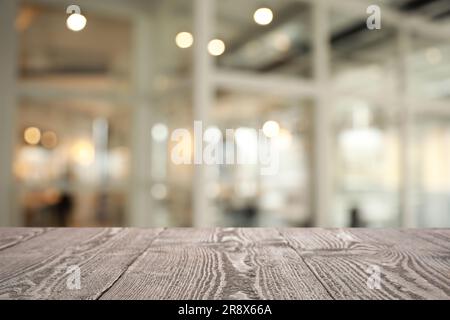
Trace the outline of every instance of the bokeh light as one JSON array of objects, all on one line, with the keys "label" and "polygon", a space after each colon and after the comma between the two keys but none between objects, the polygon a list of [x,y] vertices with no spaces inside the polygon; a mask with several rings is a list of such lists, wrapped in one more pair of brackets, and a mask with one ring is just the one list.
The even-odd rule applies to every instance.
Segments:
[{"label": "bokeh light", "polygon": [[71,154],[73,161],[80,165],[87,166],[93,163],[95,159],[95,151],[93,146],[91,142],[86,140],[77,140],[73,145],[71,149]]},{"label": "bokeh light", "polygon": [[273,19],[273,15],[272,10],[271,10],[268,8],[258,8],[254,13],[253,17],[255,22],[260,25],[267,25],[271,23]]},{"label": "bokeh light", "polygon": [[275,137],[279,134],[280,130],[280,126],[276,121],[270,120],[266,122],[265,122],[263,126],[263,132],[266,137],[271,138]]},{"label": "bokeh light", "polygon": [[157,123],[152,127],[152,131],[151,131],[153,139],[156,141],[157,141],[161,142],[166,140],[168,135],[168,129],[166,125],[161,123]]},{"label": "bokeh light", "polygon": [[181,32],[177,34],[175,38],[176,45],[180,48],[188,48],[192,46],[194,39],[192,34],[188,32]]},{"label": "bokeh light", "polygon": [[51,131],[45,131],[42,135],[42,137],[41,142],[44,147],[48,149],[52,149],[55,148],[58,142],[57,136],[55,132]]},{"label": "bokeh light", "polygon": [[222,40],[218,39],[214,39],[210,41],[208,45],[208,51],[211,55],[215,56],[219,56],[223,54],[225,50],[225,44]]},{"label": "bokeh light", "polygon": [[69,29],[75,32],[77,32],[82,30],[85,28],[87,21],[87,20],[83,15],[76,13],[72,14],[67,18],[66,24]]},{"label": "bokeh light", "polygon": [[38,128],[34,127],[28,127],[24,132],[24,138],[25,142],[31,145],[36,145],[40,142],[41,138],[41,132]]}]

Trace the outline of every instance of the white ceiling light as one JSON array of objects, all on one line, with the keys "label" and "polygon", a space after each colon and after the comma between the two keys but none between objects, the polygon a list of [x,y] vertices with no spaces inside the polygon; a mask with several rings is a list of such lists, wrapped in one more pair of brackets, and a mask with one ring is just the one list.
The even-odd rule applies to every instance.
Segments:
[{"label": "white ceiling light", "polygon": [[224,53],[225,49],[225,45],[223,41],[219,39],[212,39],[208,44],[208,51],[211,55],[215,56],[219,56]]},{"label": "white ceiling light", "polygon": [[271,23],[273,19],[273,15],[272,10],[271,10],[268,8],[258,8],[254,13],[253,17],[255,22],[260,25],[267,25]]},{"label": "white ceiling light", "polygon": [[85,28],[87,21],[87,19],[81,14],[77,13],[73,13],[67,18],[66,23],[67,27],[71,30],[77,32],[82,30]]},{"label": "white ceiling light", "polygon": [[176,45],[180,48],[188,48],[192,46],[194,39],[192,34],[188,32],[181,32],[177,34],[175,38]]},{"label": "white ceiling light", "polygon": [[275,137],[279,134],[280,128],[279,124],[276,121],[270,120],[266,122],[265,122],[263,126],[263,132],[266,137],[271,138]]}]

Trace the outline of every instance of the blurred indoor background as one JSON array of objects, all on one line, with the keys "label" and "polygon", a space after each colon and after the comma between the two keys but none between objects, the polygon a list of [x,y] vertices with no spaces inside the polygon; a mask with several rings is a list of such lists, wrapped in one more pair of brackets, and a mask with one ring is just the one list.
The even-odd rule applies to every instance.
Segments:
[{"label": "blurred indoor background", "polygon": [[[215,226],[450,227],[450,2],[446,0],[222,0],[22,0],[0,0],[0,226]],[[237,165],[176,165],[169,159],[173,143],[169,136],[177,127],[192,130],[194,120],[201,120],[212,134],[238,128],[242,134],[234,136],[236,147],[249,154],[255,152],[258,143],[247,129],[261,129],[268,120],[274,129],[269,133],[280,145],[280,166],[276,175],[262,177],[257,164]],[[381,7],[381,30],[370,30],[366,27],[367,7],[375,3]],[[67,6],[77,4],[87,23],[78,15],[68,22]]]}]

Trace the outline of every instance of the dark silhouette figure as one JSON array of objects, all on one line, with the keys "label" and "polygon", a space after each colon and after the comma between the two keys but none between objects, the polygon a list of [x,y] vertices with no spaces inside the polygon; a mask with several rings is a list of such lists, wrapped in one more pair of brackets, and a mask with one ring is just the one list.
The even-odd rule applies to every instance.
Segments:
[{"label": "dark silhouette figure", "polygon": [[68,226],[68,218],[70,215],[72,211],[73,207],[73,200],[72,196],[68,193],[67,192],[63,192],[60,197],[58,202],[56,203],[54,208],[57,218],[57,222],[59,226],[64,227]]},{"label": "dark silhouette figure", "polygon": [[350,227],[364,227],[364,223],[361,219],[361,213],[360,209],[356,206],[353,206],[350,210]]}]

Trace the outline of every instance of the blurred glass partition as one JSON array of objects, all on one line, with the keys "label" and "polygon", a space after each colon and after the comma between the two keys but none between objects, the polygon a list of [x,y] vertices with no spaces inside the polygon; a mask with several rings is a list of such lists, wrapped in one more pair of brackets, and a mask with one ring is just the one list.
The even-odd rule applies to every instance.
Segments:
[{"label": "blurred glass partition", "polygon": [[399,193],[400,173],[398,124],[396,120],[398,114],[393,110],[381,107],[364,99],[342,98],[336,102],[334,129],[334,150],[336,157],[334,161],[335,175],[335,192],[333,217],[335,225],[358,227],[391,227],[399,225]]},{"label": "blurred glass partition", "polygon": [[398,69],[398,59],[397,30],[385,22],[380,30],[369,30],[366,25],[366,17],[360,15],[354,15],[335,6],[330,13],[330,30],[331,69],[333,86],[336,91],[348,94],[363,95],[376,99],[380,93],[386,99],[395,93]]},{"label": "blurred glass partition", "polygon": [[53,5],[40,5],[25,0],[19,8],[16,25],[20,35],[19,62],[19,81],[20,99],[16,126],[17,142],[15,149],[14,171],[20,220],[25,226],[71,226],[120,225],[126,222],[127,193],[130,151],[129,147],[131,72],[131,25],[128,20],[90,12],[87,15],[89,20],[83,32],[74,32],[66,26],[67,15],[64,8]]},{"label": "blurred glass partition", "polygon": [[450,41],[436,37],[436,38],[425,37],[414,33],[411,38],[411,49],[407,61],[408,67],[407,76],[408,74],[409,93],[413,99],[439,100],[450,104]]},{"label": "blurred glass partition", "polygon": [[[414,144],[413,163],[414,167],[413,186],[413,217],[419,227],[441,227],[450,226],[450,197],[449,176],[450,160],[449,156],[450,148],[449,140],[450,108],[450,40],[443,38],[437,34],[427,37],[413,32],[411,39],[411,49],[408,55],[407,65],[408,95],[408,102],[414,110],[413,126]],[[438,19],[442,23],[446,19]]]},{"label": "blurred glass partition", "polygon": [[[11,219],[10,209],[0,210],[1,223],[16,220],[18,224],[31,225],[226,226],[438,226],[448,223],[446,172],[450,66],[450,37],[445,31],[449,25],[448,4],[444,1],[383,1],[380,30],[367,27],[367,4],[356,1],[255,0],[85,1],[80,9],[85,18],[72,19],[65,4],[56,0],[21,0],[16,17],[13,9],[8,11],[15,23],[19,46],[17,54],[11,49],[4,51],[18,61],[18,82],[6,72],[2,75],[2,94],[9,103],[5,108],[15,130],[3,119],[0,145],[3,159],[1,187],[11,191],[15,198],[18,219]],[[270,168],[265,161],[272,145],[277,147],[276,171],[271,174],[261,174]],[[237,162],[202,163],[204,150]],[[12,137],[16,137],[13,164],[10,159]],[[14,59],[2,61],[3,66],[14,63]],[[12,169],[14,177],[14,190],[10,185]]]},{"label": "blurred glass partition", "polygon": [[95,99],[80,100],[55,98],[46,99],[22,98],[20,106],[17,126],[18,140],[15,150],[14,172],[19,196],[19,209],[27,226],[45,225],[112,225],[123,224],[126,207],[126,189],[129,171],[129,106]]},{"label": "blurred glass partition", "polygon": [[[65,6],[56,2],[22,1],[15,23],[20,35],[19,74],[20,105],[16,128],[17,141],[14,165],[18,203],[17,208],[24,225],[64,225],[77,226],[145,224],[154,226],[169,225],[189,226],[192,222],[190,214],[192,179],[192,167],[173,168],[170,161],[170,133],[177,128],[192,128],[192,112],[192,1],[173,1],[161,3],[116,2],[110,6],[100,2],[80,7],[87,20],[85,27],[78,31],[70,30]],[[142,200],[152,206],[142,205]]]},{"label": "blurred glass partition", "polygon": [[[143,208],[147,215],[152,215],[152,226],[179,226],[186,227],[192,225],[192,190],[193,166],[186,164],[175,164],[171,158],[172,151],[177,142],[173,135],[176,130],[187,130],[192,133],[193,120],[193,113],[192,90],[194,44],[193,1],[174,0],[161,2],[155,7],[154,24],[151,29],[153,33],[152,45],[152,63],[155,74],[153,78],[153,92],[149,133],[149,137],[151,145],[151,160],[148,168],[151,172],[151,184],[148,195],[152,200],[152,208]],[[185,141],[186,152],[191,153],[192,141]]]},{"label": "blurred glass partition", "polygon": [[399,85],[399,63],[398,34],[396,28],[384,22],[380,30],[368,30],[365,17],[359,12],[345,10],[335,5],[330,12],[330,34],[331,78],[334,95],[330,107],[333,113],[333,149],[334,195],[332,224],[339,226],[364,227],[391,227],[400,225],[400,193],[399,122],[397,118],[401,115],[400,106],[396,101]]},{"label": "blurred glass partition", "polygon": [[216,26],[217,38],[223,41],[225,45],[224,52],[219,55],[217,61],[218,66],[227,70],[260,73],[280,74],[304,78],[312,78],[311,12],[309,4],[297,0],[263,1],[252,0],[248,1],[231,0],[227,1],[217,1],[217,22]]},{"label": "blurred glass partition", "polygon": [[450,114],[447,112],[443,114],[418,113],[415,119],[415,168],[416,172],[414,182],[414,191],[415,199],[414,214],[418,225],[424,227],[450,227]]},{"label": "blurred glass partition", "polygon": [[[215,223],[219,226],[306,226],[311,224],[312,214],[311,162],[312,152],[311,139],[312,101],[265,95],[260,95],[220,90],[217,95],[217,102],[212,112],[211,125],[204,129],[207,143],[210,136],[221,135],[221,155],[224,163],[207,166],[208,180],[208,195],[210,207],[210,214],[216,214]],[[276,150],[265,158],[265,139],[269,139],[276,146]]]},{"label": "blurred glass partition", "polygon": [[[189,85],[166,92],[158,102],[157,107],[160,111],[160,118],[155,123],[152,128],[152,162],[151,166],[152,176],[152,182],[151,195],[154,200],[154,206],[152,214],[157,216],[157,225],[188,226],[192,225],[192,213],[191,206],[192,190],[193,166],[189,164],[179,164],[172,161],[172,153],[174,149],[179,142],[174,134],[178,130],[186,130],[192,134],[193,127],[191,86]],[[181,141],[183,145],[183,150],[190,159],[192,155],[193,140]]]},{"label": "blurred glass partition", "polygon": [[130,91],[131,63],[131,22],[121,17],[112,17],[88,11],[87,15],[89,20],[84,30],[77,32],[70,30],[66,26],[67,15],[64,6],[47,5],[24,1],[20,7],[16,21],[16,25],[20,36],[20,56],[19,61],[21,86],[29,91],[34,90],[42,93],[49,92],[56,94],[55,90],[67,90],[74,94],[78,92],[91,92],[95,95],[117,93],[125,93]]}]

